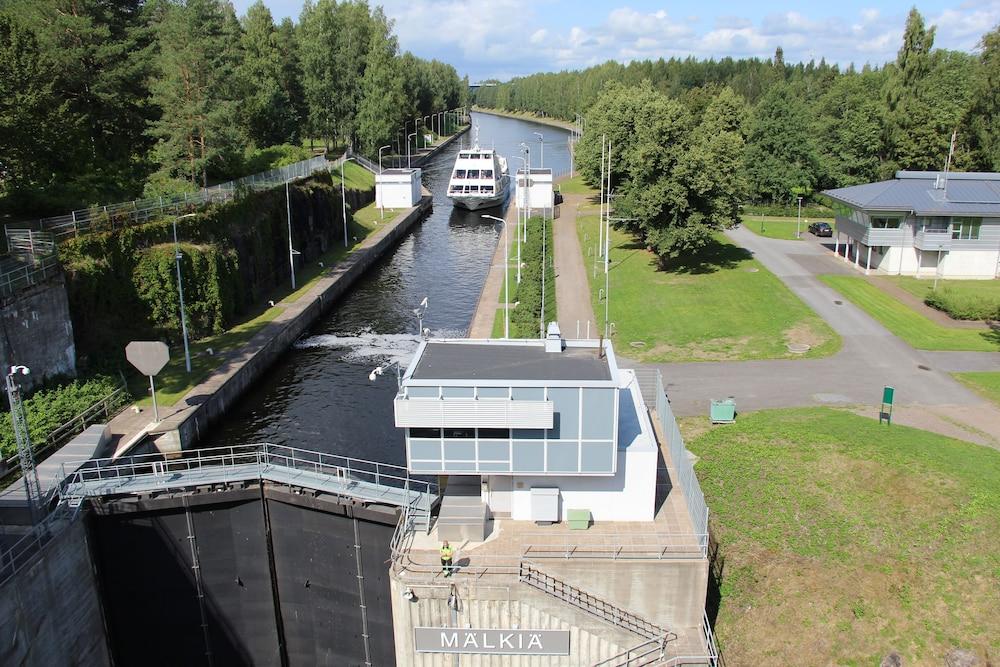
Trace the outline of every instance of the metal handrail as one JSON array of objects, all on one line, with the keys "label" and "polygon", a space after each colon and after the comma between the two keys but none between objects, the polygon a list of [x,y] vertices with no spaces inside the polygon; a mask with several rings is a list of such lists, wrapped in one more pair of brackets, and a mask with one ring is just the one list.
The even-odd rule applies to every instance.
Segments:
[{"label": "metal handrail", "polygon": [[616,655],[595,663],[591,667],[637,667],[640,665],[651,664],[649,662],[635,664],[637,660],[642,660],[654,654],[657,654],[655,660],[662,658],[665,651],[665,638],[654,638],[642,642]]}]

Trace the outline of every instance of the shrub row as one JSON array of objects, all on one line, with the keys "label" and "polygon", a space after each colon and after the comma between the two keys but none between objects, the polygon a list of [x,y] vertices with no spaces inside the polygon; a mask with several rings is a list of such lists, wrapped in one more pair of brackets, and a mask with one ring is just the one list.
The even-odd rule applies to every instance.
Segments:
[{"label": "shrub row", "polygon": [[556,320],[555,279],[553,256],[552,221],[544,221],[540,218],[530,218],[527,228],[527,240],[521,246],[521,281],[515,292],[515,299],[519,305],[511,312],[511,336],[515,338],[540,338],[542,294],[543,241],[542,232],[543,223],[545,230],[545,311],[544,324]]},{"label": "shrub row", "polygon": [[996,298],[991,299],[983,295],[979,295],[957,290],[945,285],[936,291],[929,293],[924,300],[927,305],[945,312],[955,319],[964,320],[1000,320],[1000,299]]}]

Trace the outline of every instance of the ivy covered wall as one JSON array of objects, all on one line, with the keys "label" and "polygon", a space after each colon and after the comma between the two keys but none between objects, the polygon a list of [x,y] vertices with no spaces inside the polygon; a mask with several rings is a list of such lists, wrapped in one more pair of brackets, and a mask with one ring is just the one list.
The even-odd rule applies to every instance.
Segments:
[{"label": "ivy covered wall", "polygon": [[[128,340],[161,339],[172,345],[180,341],[180,320],[174,256],[172,216],[149,223],[85,235],[62,243],[59,252],[64,265],[77,350],[82,362],[103,365],[103,357],[117,359]],[[273,289],[289,281],[288,252],[288,221],[284,186],[264,192],[250,193],[234,201],[196,211],[196,215],[177,220],[178,237],[181,242],[183,286],[188,325],[193,339],[222,331],[256,307],[261,307]],[[333,243],[343,242],[340,189],[326,173],[289,186],[293,247],[302,254],[296,256],[296,267],[316,261]],[[347,191],[348,214],[374,200],[374,191]]]}]

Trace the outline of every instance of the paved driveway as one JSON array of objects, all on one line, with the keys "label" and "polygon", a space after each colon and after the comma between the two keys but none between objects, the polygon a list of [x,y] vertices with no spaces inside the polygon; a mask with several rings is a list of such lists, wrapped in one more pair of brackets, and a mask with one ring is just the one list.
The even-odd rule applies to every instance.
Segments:
[{"label": "paved driveway", "polygon": [[751,251],[755,257],[826,321],[843,339],[842,351],[826,359],[652,364],[663,371],[667,392],[678,415],[705,415],[711,398],[735,396],[738,409],[745,411],[781,407],[833,404],[877,405],[884,385],[896,386],[897,406],[955,406],[962,413],[975,413],[971,406],[978,406],[993,418],[972,427],[987,434],[1000,433],[1000,412],[950,377],[947,372],[962,370],[1000,370],[1000,353],[932,352],[916,351],[818,279],[818,274],[856,271],[823,247],[828,239],[817,240],[806,234],[801,241],[786,241],[764,238],[742,228],[726,232],[735,243]]}]

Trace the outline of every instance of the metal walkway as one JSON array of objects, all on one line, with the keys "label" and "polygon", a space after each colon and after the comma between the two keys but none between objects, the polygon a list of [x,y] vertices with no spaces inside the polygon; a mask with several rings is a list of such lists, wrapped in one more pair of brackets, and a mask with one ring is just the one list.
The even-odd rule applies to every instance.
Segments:
[{"label": "metal walkway", "polygon": [[415,524],[425,529],[429,526],[430,509],[438,495],[436,484],[410,477],[406,468],[285,446],[266,443],[245,446],[194,450],[172,456],[160,454],[139,455],[115,459],[93,459],[65,464],[59,487],[60,498],[73,506],[80,504],[84,498],[120,495],[143,494],[250,481],[264,481],[306,488],[368,502],[407,508],[413,515]]}]

